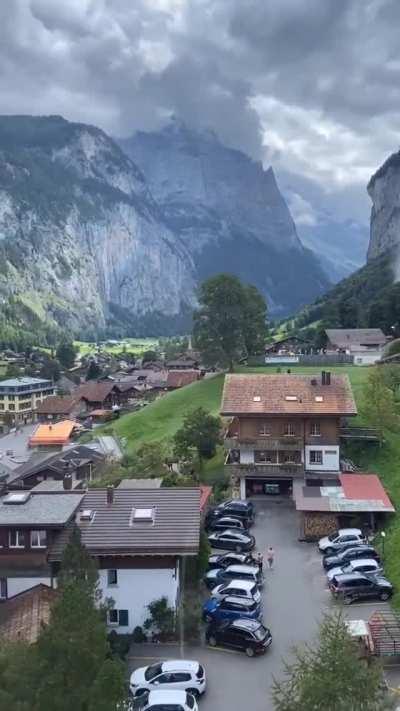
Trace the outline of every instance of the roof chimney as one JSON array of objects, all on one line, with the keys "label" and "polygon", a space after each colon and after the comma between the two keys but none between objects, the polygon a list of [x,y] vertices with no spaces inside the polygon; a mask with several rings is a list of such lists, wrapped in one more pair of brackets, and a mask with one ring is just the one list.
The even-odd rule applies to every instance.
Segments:
[{"label": "roof chimney", "polygon": [[63,478],[63,489],[66,491],[72,490],[72,476],[70,473],[66,473]]},{"label": "roof chimney", "polygon": [[106,493],[107,505],[110,506],[113,504],[114,498],[114,488],[112,485],[108,485],[107,488]]},{"label": "roof chimney", "polygon": [[331,374],[330,372],[326,372],[325,377],[325,384],[329,386],[331,383]]},{"label": "roof chimney", "polygon": [[325,371],[322,371],[321,375],[321,379],[322,385],[325,385],[326,383],[326,375]]}]

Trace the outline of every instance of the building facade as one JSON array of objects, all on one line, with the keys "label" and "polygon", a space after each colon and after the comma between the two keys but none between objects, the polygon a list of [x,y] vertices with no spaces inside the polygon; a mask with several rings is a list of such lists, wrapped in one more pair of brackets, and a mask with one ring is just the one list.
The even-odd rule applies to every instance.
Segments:
[{"label": "building facade", "polygon": [[239,487],[241,499],[251,495],[286,493],[292,492],[294,480],[312,479],[316,481],[336,478],[340,470],[340,441],[339,434],[341,417],[356,415],[357,411],[347,376],[338,376],[323,372],[321,376],[277,375],[228,375],[225,379],[221,415],[231,418],[226,431],[224,442],[227,453],[225,463],[235,484]]},{"label": "building facade", "polygon": [[8,421],[8,424],[25,424],[34,420],[36,414],[36,410],[41,401],[56,392],[53,383],[49,380],[27,377],[19,377],[0,381],[0,422]]}]

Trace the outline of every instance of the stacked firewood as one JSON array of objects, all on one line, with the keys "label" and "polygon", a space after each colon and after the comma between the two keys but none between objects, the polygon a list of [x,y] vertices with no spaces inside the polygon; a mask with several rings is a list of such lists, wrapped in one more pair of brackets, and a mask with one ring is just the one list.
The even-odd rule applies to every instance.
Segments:
[{"label": "stacked firewood", "polygon": [[336,530],[337,530],[337,520],[335,514],[329,513],[313,513],[312,512],[304,514],[304,538],[308,540],[317,540],[322,537],[328,535]]}]

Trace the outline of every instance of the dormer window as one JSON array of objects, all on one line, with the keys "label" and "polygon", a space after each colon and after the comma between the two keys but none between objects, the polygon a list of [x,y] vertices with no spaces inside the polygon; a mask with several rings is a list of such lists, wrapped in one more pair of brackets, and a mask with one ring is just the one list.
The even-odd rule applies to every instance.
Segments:
[{"label": "dormer window", "polygon": [[253,397],[253,401],[256,402],[261,402],[261,397],[257,395]]},{"label": "dormer window", "polygon": [[293,402],[298,401],[298,397],[297,396],[287,395],[286,394],[285,399],[286,401]]},{"label": "dormer window", "polygon": [[315,402],[321,403],[322,401],[323,403],[323,396],[315,396]]}]

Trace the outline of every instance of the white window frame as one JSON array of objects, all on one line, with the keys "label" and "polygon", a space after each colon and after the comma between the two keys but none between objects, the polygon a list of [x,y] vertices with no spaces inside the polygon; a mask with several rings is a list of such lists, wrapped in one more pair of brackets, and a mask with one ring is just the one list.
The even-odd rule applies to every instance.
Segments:
[{"label": "white window frame", "polygon": [[271,429],[270,425],[266,422],[261,422],[259,425],[258,432],[259,436],[263,437],[267,437],[271,435]]},{"label": "white window frame", "polygon": [[314,437],[320,437],[321,435],[321,429],[320,422],[311,422],[310,427],[310,435]]},{"label": "white window frame", "polygon": [[285,423],[284,430],[284,436],[288,436],[293,437],[291,436],[296,436],[296,429],[294,425],[294,423],[289,421],[290,422]]},{"label": "white window frame", "polygon": [[[107,624],[110,626],[119,626],[119,613],[118,609],[113,608],[110,610],[108,610],[107,615]],[[116,613],[117,618],[116,621],[112,621],[110,618],[111,613]]]},{"label": "white window frame", "polygon": [[[9,548],[16,549],[23,549],[26,547],[25,538],[25,531],[18,529],[13,529],[9,531]],[[15,535],[16,539],[16,543],[14,546],[11,542],[11,537],[14,533]],[[21,534],[23,535],[24,541],[23,545],[22,546],[19,542]]]},{"label": "white window frame", "polygon": [[[43,549],[47,547],[47,534],[46,530],[42,529],[43,530],[31,530],[30,535],[30,547],[34,549]],[[38,540],[39,542],[40,543],[36,544],[33,542],[36,535],[38,536]],[[42,545],[40,541],[42,536],[44,536],[44,545],[43,543]]]},{"label": "white window frame", "polygon": [[[108,569],[107,572],[107,586],[110,587],[116,587],[118,584],[118,570],[116,569]],[[115,573],[115,582],[110,582],[110,573]]]},{"label": "white window frame", "polygon": [[321,465],[323,465],[323,451],[321,450],[310,450],[309,457],[310,455],[310,464]]}]

